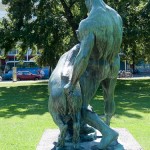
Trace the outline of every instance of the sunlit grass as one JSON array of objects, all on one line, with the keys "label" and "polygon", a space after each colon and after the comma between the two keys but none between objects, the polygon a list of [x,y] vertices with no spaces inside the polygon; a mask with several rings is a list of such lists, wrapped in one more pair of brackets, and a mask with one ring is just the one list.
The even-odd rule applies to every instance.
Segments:
[{"label": "sunlit grass", "polygon": [[[127,128],[130,132],[140,144],[143,148],[145,150],[149,150],[150,146],[150,142],[149,144],[150,138],[150,88],[150,80],[118,80],[115,93],[116,111],[116,112],[112,120],[111,125],[112,127],[123,128]],[[95,98],[91,103],[91,104],[99,115],[103,114],[103,98],[99,95],[102,95],[102,90],[100,87]]]},{"label": "sunlit grass", "polygon": [[[50,128],[58,128],[53,122],[51,117],[49,114],[47,106],[48,100],[48,92],[47,82],[39,83],[34,82],[23,83],[19,82],[15,83],[5,83],[5,84],[1,82],[0,85],[0,149],[5,150],[31,150],[35,149],[45,129]],[[116,108],[116,112],[112,120],[111,125],[113,127],[123,128],[127,128],[141,145],[145,150],[149,150],[150,144],[149,145],[150,135],[150,129],[149,131],[150,123],[150,80],[138,80],[134,81],[118,80],[115,94]],[[95,112],[102,116],[103,113],[103,103],[102,90],[100,87],[96,96],[91,102]]]},{"label": "sunlit grass", "polygon": [[0,83],[0,149],[5,150],[30,150],[36,149],[36,146],[38,143],[44,130],[47,128],[56,128],[56,126],[53,122],[51,117],[48,112],[47,104],[48,100],[47,83],[23,83],[19,82],[17,83]]}]

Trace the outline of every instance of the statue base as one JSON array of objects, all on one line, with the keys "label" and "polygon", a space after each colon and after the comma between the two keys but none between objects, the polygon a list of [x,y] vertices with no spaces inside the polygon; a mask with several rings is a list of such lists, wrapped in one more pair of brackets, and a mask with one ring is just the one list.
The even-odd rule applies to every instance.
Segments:
[{"label": "statue base", "polygon": [[[142,150],[142,148],[134,138],[129,132],[127,129],[121,128],[116,128],[118,129],[113,129],[116,130],[119,134],[119,136],[118,141],[112,143],[107,149],[108,150]],[[37,150],[57,150],[55,145],[56,145],[59,133],[59,130],[57,129],[47,129],[43,134],[41,139],[36,149]],[[99,143],[101,139],[101,133],[97,131],[97,139],[93,141],[89,142],[81,142],[80,144],[81,150],[95,150],[92,147],[99,144]],[[73,150],[73,145],[70,143],[66,143],[65,146],[65,150]]]}]

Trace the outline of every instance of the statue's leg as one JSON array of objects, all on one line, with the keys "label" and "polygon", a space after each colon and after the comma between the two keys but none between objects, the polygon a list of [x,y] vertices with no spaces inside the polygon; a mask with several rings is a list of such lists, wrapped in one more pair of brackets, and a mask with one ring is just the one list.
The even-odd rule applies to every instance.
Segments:
[{"label": "statue's leg", "polygon": [[[99,86],[100,82],[100,81],[98,77],[98,72],[95,71],[91,69],[88,69],[82,76],[80,79],[80,83],[82,94],[83,105],[81,106],[84,108],[88,108],[90,101],[96,92]],[[94,128],[90,126],[85,123],[84,119],[82,119],[81,123],[81,127],[80,134],[83,135],[81,138],[82,141],[91,141],[95,139],[96,139],[96,133]]]},{"label": "statue's leg", "polygon": [[48,107],[50,113],[53,119],[53,120],[57,126],[58,126],[60,131],[60,136],[59,134],[58,140],[57,147],[64,147],[65,143],[65,138],[68,127],[68,125],[61,119],[63,119],[60,113],[59,114],[60,110],[59,111],[57,107],[56,106],[56,105],[60,105],[59,103],[63,101],[64,100],[66,100],[63,97],[61,90],[58,91],[57,89],[56,92],[54,86],[53,89],[51,91],[51,95],[49,96]]},{"label": "statue's leg", "polygon": [[76,112],[73,117],[73,138],[74,148],[77,148],[78,146],[78,145],[80,138],[80,121],[81,117],[80,112]]},{"label": "statue's leg", "polygon": [[94,112],[90,111],[91,110],[85,109],[83,107],[82,112],[83,117],[87,124],[88,124],[100,131],[102,134],[102,138],[100,143],[97,148],[100,149],[105,149],[109,144],[118,138],[118,133],[112,129],[102,121],[98,115]]},{"label": "statue's leg", "polygon": [[116,84],[116,80],[118,79],[112,79],[114,78],[110,79],[112,78],[108,78],[102,81],[102,86],[104,94],[104,108],[105,106],[104,111],[106,119],[106,124],[109,125],[110,125],[110,122],[111,118],[113,115],[115,111],[115,105],[114,96],[114,92]]},{"label": "statue's leg", "polygon": [[52,112],[51,114],[53,118],[54,121],[59,128],[60,132],[60,134],[58,140],[57,147],[64,147],[65,145],[65,138],[68,126],[66,126],[68,125],[64,123],[61,118],[59,114]]}]

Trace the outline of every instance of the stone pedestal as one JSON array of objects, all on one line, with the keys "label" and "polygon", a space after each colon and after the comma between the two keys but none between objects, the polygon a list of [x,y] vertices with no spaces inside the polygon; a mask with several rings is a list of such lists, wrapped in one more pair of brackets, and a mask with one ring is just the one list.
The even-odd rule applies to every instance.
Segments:
[{"label": "stone pedestal", "polygon": [[[134,138],[127,130],[127,129],[122,128],[118,128],[116,129],[115,130],[120,133],[119,134],[118,143],[115,143],[114,146],[108,147],[107,150],[142,150],[142,148]],[[43,134],[41,139],[38,145],[37,146],[36,150],[56,150],[55,145],[57,141],[59,133],[59,130],[57,129],[47,129]],[[101,140],[100,137],[101,135],[98,131],[97,134],[98,138],[94,141],[90,142],[84,142],[80,143],[80,145],[82,148],[82,150],[93,150],[92,147],[92,146],[97,145],[100,141]],[[65,150],[72,150],[72,148],[68,149],[68,148]],[[70,144],[68,142],[67,146],[69,147]]]}]

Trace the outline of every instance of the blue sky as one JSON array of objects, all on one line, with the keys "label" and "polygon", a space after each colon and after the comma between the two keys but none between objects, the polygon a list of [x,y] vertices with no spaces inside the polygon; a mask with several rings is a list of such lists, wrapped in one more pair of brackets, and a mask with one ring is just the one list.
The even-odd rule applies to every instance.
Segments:
[{"label": "blue sky", "polygon": [[4,4],[3,6],[1,0],[0,1],[0,18],[4,17],[6,15],[5,6]]}]

